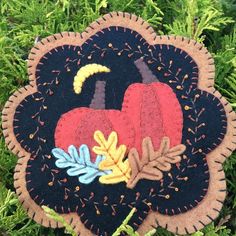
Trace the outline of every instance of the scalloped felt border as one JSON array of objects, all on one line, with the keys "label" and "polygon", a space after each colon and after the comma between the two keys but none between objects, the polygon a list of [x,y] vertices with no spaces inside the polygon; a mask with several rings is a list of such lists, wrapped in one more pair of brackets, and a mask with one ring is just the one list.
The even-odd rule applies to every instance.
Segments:
[{"label": "scalloped felt border", "polygon": [[[2,112],[2,122],[3,132],[8,148],[15,154],[19,156],[19,159],[15,169],[14,182],[15,188],[20,200],[27,211],[29,216],[37,222],[45,226],[54,228],[63,226],[56,222],[47,218],[43,211],[30,197],[26,187],[25,171],[30,157],[30,153],[26,152],[17,141],[13,131],[13,121],[16,108],[25,97],[37,91],[35,74],[37,65],[44,54],[59,46],[70,44],[76,46],[80,46],[94,34],[105,28],[112,26],[118,26],[127,28],[139,32],[150,45],[159,44],[163,44],[172,45],[183,50],[190,55],[197,64],[199,69],[198,87],[210,93],[219,98],[224,107],[226,112],[228,125],[226,134],[222,142],[217,148],[207,155],[207,161],[209,166],[210,176],[209,188],[206,196],[198,206],[185,213],[173,216],[169,216],[163,215],[157,212],[150,212],[137,231],[142,235],[151,229],[160,226],[165,228],[177,234],[181,234],[192,233],[199,230],[212,221],[217,217],[222,207],[226,194],[226,184],[222,164],[227,157],[231,155],[232,151],[236,148],[236,115],[225,98],[214,88],[214,77],[215,73],[214,62],[210,54],[204,46],[193,40],[178,36],[157,36],[155,32],[151,26],[141,18],[132,14],[120,12],[113,12],[103,16],[89,25],[83,33],[64,32],[50,36],[37,43],[31,50],[28,61],[28,72],[30,80],[30,84],[16,91],[8,100]],[[79,235],[93,235],[81,222],[79,216],[75,213],[64,215],[66,221],[70,224]]]}]

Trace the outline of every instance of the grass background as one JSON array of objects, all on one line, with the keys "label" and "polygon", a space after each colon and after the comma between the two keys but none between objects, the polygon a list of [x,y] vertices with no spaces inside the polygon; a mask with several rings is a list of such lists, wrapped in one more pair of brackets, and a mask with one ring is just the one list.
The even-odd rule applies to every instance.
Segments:
[{"label": "grass background", "polygon": [[[0,0],[0,111],[8,98],[14,91],[28,83],[28,77],[26,71],[27,56],[35,41],[46,36],[63,31],[73,31],[82,32],[93,20],[110,11],[126,11],[140,16],[152,25],[158,34],[170,34],[186,36],[204,44],[212,54],[215,60],[216,68],[216,87],[228,100],[235,109],[236,107],[236,27],[235,23],[236,17],[236,2],[232,0],[56,0]],[[64,235],[63,230],[55,230],[43,228],[29,219],[16,198],[13,185],[13,173],[17,158],[8,151],[5,145],[1,129],[0,131],[0,235],[26,236],[31,235]],[[233,154],[224,165],[227,180],[228,194],[224,207],[218,219],[202,231],[194,234],[196,236],[205,235],[210,236],[221,235],[219,236],[236,235],[236,154]],[[173,235],[162,229],[157,229],[157,235]]]}]

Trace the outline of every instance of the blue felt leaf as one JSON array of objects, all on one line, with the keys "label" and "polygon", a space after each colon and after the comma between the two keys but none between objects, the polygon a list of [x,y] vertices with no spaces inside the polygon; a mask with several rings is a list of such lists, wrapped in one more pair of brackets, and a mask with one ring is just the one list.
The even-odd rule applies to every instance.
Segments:
[{"label": "blue felt leaf", "polygon": [[75,165],[75,166],[70,168],[67,170],[67,174],[70,176],[76,176],[86,173],[87,171],[86,167],[83,165]]},{"label": "blue felt leaf", "polygon": [[87,145],[83,144],[84,145],[81,145],[79,149],[79,153],[75,146],[71,145],[68,149],[68,153],[66,153],[63,149],[57,148],[52,149],[52,153],[55,157],[57,159],[55,163],[58,168],[68,168],[66,173],[70,176],[79,176],[79,182],[83,183],[84,184],[88,184],[92,182],[96,177],[109,174],[112,172],[110,170],[106,171],[103,171],[99,170],[99,163],[106,157],[99,155],[98,155],[95,162],[91,162],[90,153]]},{"label": "blue felt leaf", "polygon": [[109,171],[102,171],[98,169],[98,166],[102,159],[104,159],[105,158],[99,155],[98,155],[96,159],[95,163],[91,163],[89,158],[90,165],[85,169],[87,169],[87,173],[79,177],[79,181],[82,183],[87,184],[92,182],[96,177],[109,174],[113,171],[107,170]]},{"label": "blue felt leaf", "polygon": [[69,155],[62,149],[58,148],[54,148],[52,151],[52,153],[58,160],[56,162],[56,166],[60,168],[65,168],[70,166],[71,159],[70,155]]},{"label": "blue felt leaf", "polygon": [[79,161],[79,157],[76,147],[72,145],[71,144],[68,148],[68,152],[71,157],[73,158],[74,162],[75,162]]},{"label": "blue felt leaf", "polygon": [[88,148],[86,144],[85,146],[84,144],[80,146],[79,150],[81,161],[85,164],[89,165],[91,163],[90,158],[90,153]]},{"label": "blue felt leaf", "polygon": [[95,165],[98,166],[101,161],[105,159],[105,157],[101,155],[97,155],[96,162],[95,160]]},{"label": "blue felt leaf", "polygon": [[70,161],[71,157],[70,159],[70,155],[69,155],[62,149],[58,148],[54,148],[52,151],[53,155],[58,159],[62,159],[62,158],[66,160]]}]

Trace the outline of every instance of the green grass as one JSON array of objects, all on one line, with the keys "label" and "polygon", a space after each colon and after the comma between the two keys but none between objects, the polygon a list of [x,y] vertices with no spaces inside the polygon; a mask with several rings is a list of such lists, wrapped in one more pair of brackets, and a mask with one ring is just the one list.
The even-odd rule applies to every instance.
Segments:
[{"label": "green grass", "polygon": [[[231,0],[110,0],[6,0],[0,0],[0,110],[11,94],[20,87],[28,83],[26,68],[27,56],[37,37],[41,38],[62,31],[75,31],[82,32],[93,20],[110,11],[125,11],[136,14],[142,17],[152,25],[158,34],[170,34],[187,36],[205,44],[214,57],[216,65],[216,87],[236,109],[236,31],[234,19],[236,19],[236,2]],[[20,205],[13,191],[13,172],[16,161],[16,157],[9,152],[5,146],[1,129],[0,131],[0,235],[58,235],[59,230],[46,229],[29,220]],[[209,226],[201,232],[196,233],[195,236],[202,235],[213,236],[218,235],[222,236],[233,235],[236,229],[236,153],[226,161],[224,168],[226,172],[228,195],[223,209],[217,221]],[[173,235],[162,229],[158,229],[157,235]]]}]

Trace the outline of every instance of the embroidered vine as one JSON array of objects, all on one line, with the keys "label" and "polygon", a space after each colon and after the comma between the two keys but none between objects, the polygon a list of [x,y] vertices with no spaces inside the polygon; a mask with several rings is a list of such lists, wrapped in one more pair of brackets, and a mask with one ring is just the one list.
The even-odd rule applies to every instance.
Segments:
[{"label": "embroidered vine", "polygon": [[127,188],[134,188],[137,183],[140,179],[159,180],[163,179],[163,172],[171,170],[171,164],[177,163],[181,161],[181,155],[186,149],[185,145],[181,144],[174,147],[170,148],[170,139],[167,137],[163,137],[158,151],[155,151],[150,137],[143,138],[142,147],[142,157],[140,158],[139,154],[136,148],[132,148],[129,153],[128,158],[130,166],[131,166],[132,172],[131,176],[127,183]]},{"label": "embroidered vine", "polygon": [[99,168],[104,171],[109,170],[113,171],[112,172],[112,173],[100,177],[99,180],[102,183],[107,184],[118,183],[123,181],[127,182],[130,177],[131,168],[130,167],[128,159],[125,160],[125,156],[126,152],[127,149],[125,145],[122,145],[118,146],[118,140],[117,133],[113,131],[109,136],[107,140],[101,131],[97,131],[94,133],[94,137],[95,141],[100,145],[98,146],[94,146],[93,149],[94,152],[99,155],[103,155],[106,157],[99,164]]}]

